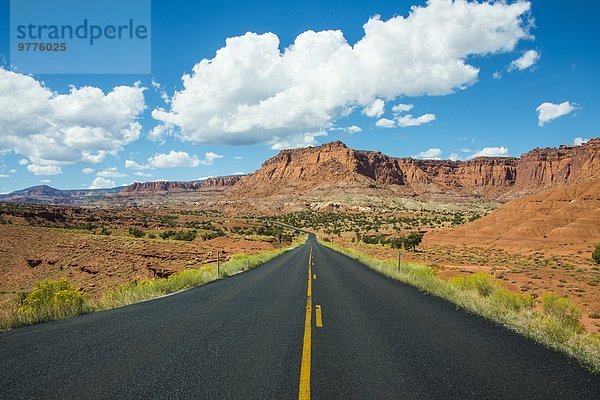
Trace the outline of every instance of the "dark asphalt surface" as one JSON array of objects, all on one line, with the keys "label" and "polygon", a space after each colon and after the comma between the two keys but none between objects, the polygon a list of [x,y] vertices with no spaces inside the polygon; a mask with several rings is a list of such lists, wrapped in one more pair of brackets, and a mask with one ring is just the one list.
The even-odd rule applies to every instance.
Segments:
[{"label": "dark asphalt surface", "polygon": [[311,239],[308,244],[289,252],[254,270],[175,295],[126,307],[0,333],[0,399],[171,399],[184,398],[207,399],[296,399],[298,394],[306,299],[307,263],[311,244],[314,258],[312,290],[312,304],[322,306],[323,328],[317,328],[313,317],[311,379],[312,399],[597,399],[600,393],[600,376],[593,375],[565,356],[542,347],[493,323],[457,309],[451,304],[384,277],[348,258],[319,245]]}]

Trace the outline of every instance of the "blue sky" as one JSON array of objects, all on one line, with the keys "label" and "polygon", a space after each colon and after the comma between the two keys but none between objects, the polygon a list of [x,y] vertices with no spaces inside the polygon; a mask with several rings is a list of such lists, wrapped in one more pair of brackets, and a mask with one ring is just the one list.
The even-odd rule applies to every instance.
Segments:
[{"label": "blue sky", "polygon": [[[71,156],[44,155],[43,146],[32,150],[30,145],[16,145],[2,136],[26,134],[7,117],[0,125],[0,193],[44,183],[61,189],[89,187],[98,177],[95,187],[156,179],[183,180],[253,171],[281,148],[341,140],[351,147],[379,151],[396,157],[417,156],[470,158],[487,147],[483,154],[519,155],[533,148],[573,143],[575,138],[599,137],[600,81],[600,59],[597,42],[600,32],[596,19],[600,11],[596,2],[531,1],[531,10],[520,16],[530,37],[513,32],[507,43],[516,38],[514,48],[500,50],[492,40],[478,55],[472,51],[487,39],[459,37],[438,56],[432,56],[425,43],[417,43],[423,31],[431,30],[430,38],[443,40],[444,32],[431,14],[417,27],[405,27],[397,48],[404,49],[404,41],[415,40],[419,49],[400,55],[377,48],[380,42],[373,40],[367,49],[388,64],[380,67],[352,65],[356,57],[345,47],[335,59],[330,49],[339,50],[334,35],[312,37],[311,50],[323,43],[324,49],[290,60],[290,66],[254,84],[254,71],[271,66],[254,54],[244,58],[244,51],[269,48],[263,36],[242,41],[207,74],[211,89],[220,96],[238,75],[243,76],[239,89],[218,98],[224,104],[210,108],[195,97],[192,89],[208,91],[207,84],[191,71],[203,59],[212,59],[226,44],[225,40],[252,32],[259,34],[271,32],[278,36],[280,54],[306,31],[340,30],[350,49],[365,36],[363,25],[377,14],[383,23],[397,16],[408,17],[412,6],[428,7],[424,1],[260,1],[234,2],[156,1],[152,1],[152,74],[125,75],[37,75],[20,69],[13,72],[31,77],[57,95],[69,93],[70,85],[97,87],[107,94],[116,86],[143,87],[144,110],[131,115],[141,124],[138,138],[110,148],[109,153],[92,161],[74,150]],[[288,108],[285,101],[268,108],[256,108],[209,130],[209,117],[226,118],[235,107],[286,94],[295,93]],[[9,1],[2,0],[0,12],[0,52],[5,70],[10,70]],[[455,58],[479,70],[472,76],[458,76],[469,71],[459,67],[455,76],[446,76],[444,67],[434,75],[420,72],[431,62],[447,65]],[[531,65],[525,60],[520,69],[509,65],[532,49],[540,58]],[[309,63],[320,60],[333,66],[332,72],[317,76]],[[407,80],[387,86],[385,81],[408,70],[419,84]],[[365,109],[379,99],[385,103],[385,112],[365,115]],[[549,102],[547,121],[540,127],[536,107]],[[154,127],[171,123],[171,134],[161,137],[150,133]],[[0,85],[0,105],[4,95],[8,108],[0,111],[9,116],[14,93],[3,93]],[[162,89],[170,99],[174,92],[185,92],[178,102],[165,103],[160,97]],[[413,105],[412,109],[394,115],[392,107],[398,104]],[[187,88],[182,83],[182,74],[192,74],[193,85]],[[394,121],[391,129],[376,126],[381,119]],[[248,70],[238,70],[241,60],[248,60]],[[228,66],[234,68],[220,80],[220,73]],[[157,108],[165,112],[159,119],[152,115]],[[325,91],[339,76],[342,83]],[[425,117],[419,126],[418,117],[433,114],[435,119]],[[361,132],[349,132],[350,126],[360,127]],[[336,96],[352,84],[348,94]],[[482,19],[467,21],[469,27]],[[415,126],[400,127],[401,121]],[[272,70],[278,71],[278,57]],[[373,24],[377,30],[386,26]],[[162,86],[154,89],[152,81]]]}]

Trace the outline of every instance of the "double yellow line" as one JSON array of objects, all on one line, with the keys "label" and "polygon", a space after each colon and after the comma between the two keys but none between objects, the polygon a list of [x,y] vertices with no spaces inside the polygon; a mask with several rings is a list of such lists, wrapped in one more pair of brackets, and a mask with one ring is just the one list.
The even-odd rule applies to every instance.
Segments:
[{"label": "double yellow line", "polygon": [[311,245],[308,263],[308,276],[307,297],[304,332],[302,357],[301,366],[300,379],[299,400],[309,400],[311,395],[310,393],[311,355],[311,338],[312,316],[312,262],[313,254]]},{"label": "double yellow line", "polygon": [[[313,250],[311,245],[308,263],[308,274],[307,297],[305,320],[302,357],[301,366],[300,377],[299,400],[310,400],[311,395],[310,390],[311,362],[311,342],[312,320],[312,280],[317,278],[312,274],[313,256]],[[320,328],[323,326],[321,305],[315,305],[315,322],[317,327]]]}]

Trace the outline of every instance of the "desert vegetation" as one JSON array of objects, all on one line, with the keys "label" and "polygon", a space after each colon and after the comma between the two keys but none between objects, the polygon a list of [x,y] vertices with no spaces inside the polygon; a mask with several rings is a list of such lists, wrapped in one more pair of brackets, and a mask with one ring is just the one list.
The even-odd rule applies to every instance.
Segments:
[{"label": "desert vegetation", "polygon": [[176,272],[167,277],[132,281],[107,290],[95,297],[81,293],[67,278],[61,278],[57,280],[47,280],[38,282],[33,290],[27,293],[20,293],[9,303],[0,308],[0,331],[26,325],[67,318],[85,313],[122,306],[174,293],[239,273],[263,264],[293,247],[289,247],[251,255],[237,254],[221,265],[217,272],[217,265],[213,263],[196,268]]},{"label": "desert vegetation", "polygon": [[416,234],[422,234],[431,230],[447,227],[455,227],[482,217],[482,211],[448,211],[444,210],[436,211],[425,210],[421,211],[413,211],[397,209],[386,212],[377,213],[359,212],[325,212],[303,211],[281,215],[261,216],[261,220],[276,221],[284,224],[314,231],[333,241],[337,238],[350,237],[353,242],[361,242],[367,244],[380,244],[384,246],[398,246],[397,241],[407,237],[413,234],[410,240],[414,240]]},{"label": "desert vegetation", "polygon": [[549,347],[563,352],[577,359],[594,372],[600,372],[600,335],[586,332],[580,321],[581,313],[580,308],[567,298],[552,292],[546,292],[536,300],[532,295],[506,290],[499,280],[489,274],[479,273],[457,276],[449,280],[441,278],[433,267],[420,263],[405,263],[399,269],[397,263],[377,259],[353,249],[342,247],[338,245],[324,242],[325,245],[334,249],[393,279],[415,286],[421,290],[445,299],[468,311],[496,321],[517,332],[528,336]]},{"label": "desert vegetation", "polygon": [[592,259],[598,264],[600,264],[600,244],[597,244],[595,249],[593,253],[592,254]]},{"label": "desert vegetation", "polygon": [[[181,281],[204,282],[203,272],[194,273],[216,264],[218,252],[222,266],[228,266],[230,261],[242,262],[237,254],[243,254],[247,257],[279,250],[288,246],[299,237],[295,231],[270,224],[243,218],[228,218],[214,211],[185,210],[164,208],[99,208],[92,210],[77,207],[0,203],[1,232],[0,253],[4,254],[0,268],[0,309],[1,319],[15,321],[1,324],[11,326],[58,318],[82,312],[90,308],[87,300],[77,303],[83,307],[77,310],[57,308],[53,312],[43,311],[17,312],[27,294],[33,291],[37,282],[56,282],[65,277],[75,290],[85,299],[89,298],[94,309],[96,302],[110,290],[120,286],[130,287],[126,293],[137,290],[150,293],[164,293],[181,286]],[[175,277],[168,283],[157,280]],[[226,274],[229,267],[223,267]]]}]

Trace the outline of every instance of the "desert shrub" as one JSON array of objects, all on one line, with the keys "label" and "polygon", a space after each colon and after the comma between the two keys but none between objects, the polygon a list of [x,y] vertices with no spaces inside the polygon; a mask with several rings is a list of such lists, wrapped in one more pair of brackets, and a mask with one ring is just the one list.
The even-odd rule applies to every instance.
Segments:
[{"label": "desert shrub", "polygon": [[595,249],[592,254],[592,258],[596,263],[600,264],[600,244],[597,244]]},{"label": "desert shrub", "polygon": [[567,327],[580,327],[580,323],[579,320],[581,316],[581,311],[570,299],[561,296],[553,292],[547,292],[541,295],[541,300],[542,308],[545,314],[554,318]]},{"label": "desert shrub", "polygon": [[130,235],[131,235],[137,238],[140,238],[145,236],[145,232],[142,230],[136,227],[130,227],[128,231]]},{"label": "desert shrub", "polygon": [[33,291],[28,294],[22,301],[21,305],[18,310],[19,314],[35,322],[66,318],[67,317],[80,314],[86,311],[86,303],[85,299],[66,277],[58,280],[50,280],[39,282]]},{"label": "desert shrub", "polygon": [[171,230],[166,230],[168,231],[163,231],[159,233],[159,235],[161,238],[166,240],[173,236],[176,232],[177,231]]},{"label": "desert shrub", "polygon": [[499,289],[495,291],[491,297],[492,304],[498,308],[503,309],[507,311],[513,311],[518,312],[524,309],[531,309],[534,304],[534,300],[533,296],[520,293],[514,293],[504,289]]},{"label": "desert shrub", "polygon": [[413,232],[408,235],[404,240],[404,245],[407,250],[412,248],[413,252],[416,248],[421,242],[423,238],[423,234],[417,233],[418,232]]},{"label": "desert shrub", "polygon": [[193,241],[196,237],[198,233],[194,230],[184,230],[178,231],[172,230],[168,230],[160,233],[159,235],[161,238],[166,240],[169,239],[185,241]]},{"label": "desert shrub", "polygon": [[205,232],[201,234],[201,238],[206,241],[207,240],[209,240],[214,239],[225,235],[224,234],[222,231],[218,230],[219,231],[211,231]]},{"label": "desert shrub", "polygon": [[99,234],[107,236],[111,234],[111,232],[106,226],[102,226],[99,231]]},{"label": "desert shrub", "polygon": [[390,244],[391,247],[394,248],[399,249],[403,247],[405,242],[405,238],[401,237],[397,237],[399,238],[392,238],[389,240]]},{"label": "desert shrub", "polygon": [[98,226],[90,222],[85,222],[87,223],[81,223],[74,228],[79,229],[92,231],[95,230],[97,227]]},{"label": "desert shrub", "polygon": [[148,234],[148,238],[152,239],[156,239],[157,237],[157,235],[153,233],[149,233],[151,234]]},{"label": "desert shrub", "polygon": [[183,230],[175,233],[172,237],[175,240],[189,241],[193,241],[196,237],[197,233],[195,230]]},{"label": "desert shrub", "polygon": [[482,272],[478,272],[473,274],[465,276],[460,275],[452,278],[450,282],[454,285],[462,289],[470,290],[474,290],[482,296],[487,297],[493,294],[498,287],[498,286],[491,275]]}]

